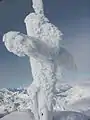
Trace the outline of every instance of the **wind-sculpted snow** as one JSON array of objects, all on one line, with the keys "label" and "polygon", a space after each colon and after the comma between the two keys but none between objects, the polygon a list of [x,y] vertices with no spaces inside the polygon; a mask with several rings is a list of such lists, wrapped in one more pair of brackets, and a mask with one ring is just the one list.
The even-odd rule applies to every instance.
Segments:
[{"label": "wind-sculpted snow", "polygon": [[[48,116],[48,112],[46,111],[53,111],[53,107],[54,95],[55,87],[57,80],[61,80],[61,78],[67,74],[66,70],[76,71],[76,66],[73,59],[72,55],[67,52],[68,51],[63,48],[61,48],[62,32],[54,25],[45,17],[44,12],[43,4],[42,0],[33,0],[32,3],[33,3],[32,7],[34,8],[34,12],[27,15],[24,21],[26,26],[27,34],[26,36],[25,34],[15,31],[11,31],[3,35],[3,43],[4,41],[6,47],[8,51],[13,53],[21,57],[21,56],[25,56],[25,55],[29,57],[31,68],[33,80],[32,84],[29,87],[27,91],[28,91],[29,97],[29,102],[26,103],[34,114],[36,120],[40,119],[41,120],[43,111],[45,111],[46,117]],[[22,107],[21,106],[20,104],[18,108]],[[59,74],[59,78],[58,76]],[[43,119],[44,120],[44,116]]]},{"label": "wind-sculpted snow", "polygon": [[[53,97],[53,93],[55,88],[55,84],[58,79],[57,78],[57,73],[59,73],[59,80],[60,80],[62,76],[62,72],[64,75],[64,69],[76,70],[75,65],[73,61],[73,57],[65,51],[64,47],[62,52],[59,51],[63,49],[61,48],[60,47],[60,42],[61,38],[60,36],[62,35],[60,31],[53,25],[47,21],[43,20],[43,23],[41,20],[42,20],[42,16],[38,16],[34,14],[33,14],[29,16],[29,22],[27,17],[26,21],[26,26],[28,23],[27,30],[28,35],[23,34],[19,32],[12,31],[5,34],[3,38],[3,40],[7,49],[15,54],[19,56],[23,56],[27,55],[30,59],[31,67],[32,68],[33,82],[30,86],[28,90],[28,92],[30,96],[31,102],[29,105],[29,106],[34,114],[36,110],[36,106],[35,108],[33,107],[36,103],[35,99],[36,93],[38,93],[40,90],[43,91],[43,94],[46,98],[46,100],[45,100],[48,107],[48,110],[52,111]],[[34,25],[33,28],[28,28],[30,25],[31,22],[31,25]],[[35,19],[36,23],[35,26],[33,22],[33,21],[35,21],[32,19]],[[33,15],[36,16],[35,18],[32,17]],[[40,20],[36,20],[39,18]],[[38,99],[40,99],[39,96]],[[32,31],[34,32],[29,32]],[[66,62],[65,60],[66,58]],[[41,26],[38,26],[39,25]],[[35,28],[36,27],[38,28]],[[29,30],[31,31],[28,31]],[[38,30],[40,31],[37,31]],[[40,93],[41,95],[41,92]]]}]

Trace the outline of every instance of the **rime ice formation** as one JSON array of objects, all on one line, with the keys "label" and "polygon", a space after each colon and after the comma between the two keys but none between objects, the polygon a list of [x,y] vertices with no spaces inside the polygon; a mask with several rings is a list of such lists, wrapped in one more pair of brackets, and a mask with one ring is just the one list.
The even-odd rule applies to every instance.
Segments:
[{"label": "rime ice formation", "polygon": [[63,56],[60,52],[61,50],[60,46],[60,42],[62,39],[62,34],[61,32],[56,26],[49,22],[49,21],[44,15],[43,5],[42,0],[33,0],[33,7],[35,12],[33,13],[31,13],[27,16],[26,17],[24,23],[25,21],[27,31],[27,35],[24,34],[19,32],[13,31],[11,31],[7,33],[3,36],[3,42],[4,42],[6,47],[8,50],[9,51],[19,56],[23,56],[27,55],[28,56],[30,61],[33,79],[33,81],[31,85],[29,86],[28,91],[31,101],[30,107],[32,111],[34,114],[36,120],[42,119],[42,116],[44,116],[43,119],[48,120],[49,118],[48,112],[53,111],[53,98],[55,87],[55,86],[57,79],[57,73],[58,69],[61,70],[60,75],[61,77],[61,72],[63,72],[61,68],[63,68],[64,65],[70,61],[71,68],[75,69],[75,65],[73,63],[73,58],[68,54],[66,54],[66,58],[67,60],[65,62],[65,56],[63,60]]},{"label": "rime ice formation", "polygon": [[39,0],[35,1],[37,0],[32,0],[33,4],[32,7],[33,7],[36,14],[44,14],[43,5],[43,4],[42,0]]}]

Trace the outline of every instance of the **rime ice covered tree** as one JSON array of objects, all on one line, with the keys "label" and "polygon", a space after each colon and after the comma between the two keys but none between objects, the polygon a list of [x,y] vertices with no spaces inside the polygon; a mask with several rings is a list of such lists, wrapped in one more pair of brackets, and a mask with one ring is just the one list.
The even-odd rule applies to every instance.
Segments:
[{"label": "rime ice covered tree", "polygon": [[[63,70],[62,72],[62,68],[65,68],[75,70],[75,66],[73,62],[73,58],[65,49],[60,47],[60,42],[62,39],[62,34],[61,32],[56,26],[49,22],[48,18],[45,17],[43,8],[43,4],[42,0],[33,0],[33,4],[32,6],[35,12],[31,13],[27,16],[26,15],[25,21],[24,21],[26,25],[27,35],[24,34],[20,32],[13,31],[7,32],[9,33],[4,34],[3,38],[3,42],[4,42],[6,47],[8,50],[8,51],[12,52],[17,55],[21,57],[21,56],[25,56],[25,55],[29,57],[32,73],[33,80],[32,84],[28,87],[28,92],[30,96],[31,104],[30,103],[30,108],[34,115],[36,120],[42,119],[45,120],[51,120],[52,118],[50,114],[51,113],[53,112],[53,98],[55,87],[55,85],[58,79],[57,76],[58,69],[61,77]],[[65,51],[63,52],[62,53],[62,48]]]}]

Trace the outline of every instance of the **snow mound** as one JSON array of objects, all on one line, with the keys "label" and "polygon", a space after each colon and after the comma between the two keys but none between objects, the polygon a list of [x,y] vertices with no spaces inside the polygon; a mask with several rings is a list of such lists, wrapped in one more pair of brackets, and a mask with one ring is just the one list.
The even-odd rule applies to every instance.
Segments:
[{"label": "snow mound", "polygon": [[90,95],[88,91],[90,91],[90,88],[86,86],[82,86],[78,85],[74,86],[71,87],[67,85],[67,87],[64,86],[66,85],[62,86],[61,85],[61,89],[57,89],[58,93],[57,91],[55,99],[56,103],[55,107],[54,107],[56,111],[59,110],[63,110],[61,111],[66,110],[73,111],[84,112],[88,110],[90,110]]},{"label": "snow mound", "polygon": [[34,120],[32,114],[27,112],[14,112],[10,114],[0,119],[3,120]]},{"label": "snow mound", "polygon": [[[88,120],[88,117],[80,113],[68,111],[62,111],[64,112],[60,112],[54,113],[54,115],[53,120]],[[14,112],[10,114],[0,119],[3,120],[35,120],[32,113],[30,112]]]}]

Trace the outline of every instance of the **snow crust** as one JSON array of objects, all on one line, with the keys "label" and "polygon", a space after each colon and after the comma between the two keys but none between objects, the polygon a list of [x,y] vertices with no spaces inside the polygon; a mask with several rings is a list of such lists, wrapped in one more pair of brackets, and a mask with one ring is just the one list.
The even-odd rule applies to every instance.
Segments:
[{"label": "snow crust", "polygon": [[[67,112],[60,112],[55,115],[53,119],[54,120],[88,120],[88,117],[82,114],[75,112],[68,111],[70,112],[65,111]],[[34,119],[32,114],[28,112],[13,112],[15,113],[11,113],[11,114],[6,116],[3,118],[0,119],[2,120],[36,120]]]},{"label": "snow crust", "polygon": [[5,116],[5,117],[0,119],[1,120],[34,120],[32,113],[28,112],[14,112],[9,115]]}]

